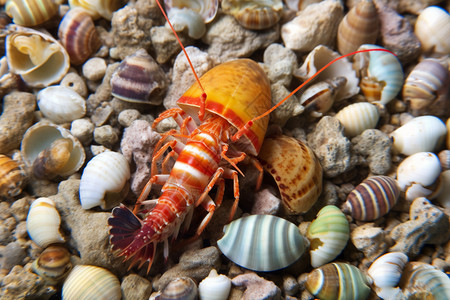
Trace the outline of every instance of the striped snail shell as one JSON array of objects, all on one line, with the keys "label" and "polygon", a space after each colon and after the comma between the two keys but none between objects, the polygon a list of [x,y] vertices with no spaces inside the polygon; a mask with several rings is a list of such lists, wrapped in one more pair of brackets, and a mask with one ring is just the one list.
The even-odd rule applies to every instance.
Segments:
[{"label": "striped snail shell", "polygon": [[275,25],[280,20],[283,7],[283,4],[281,0],[257,1],[222,0],[222,10],[226,13],[234,16],[241,26],[248,29],[255,30],[267,29]]},{"label": "striped snail shell", "polygon": [[398,286],[401,277],[405,266],[408,261],[408,256],[401,252],[391,252],[383,255],[379,257],[372,263],[367,272],[368,274],[373,280],[374,285],[380,288],[390,287],[394,287]]},{"label": "striped snail shell", "polygon": [[369,284],[371,280],[365,274],[356,267],[347,263],[329,263],[312,271],[312,272],[308,274],[306,282],[306,288],[310,293],[323,300],[338,300],[359,299],[364,300],[369,296],[370,290]]},{"label": "striped snail shell", "polygon": [[416,21],[414,31],[415,34],[421,43],[422,50],[427,53],[436,53],[446,55],[450,54],[450,43],[449,39],[450,31],[450,16],[448,12],[440,7],[436,6],[429,6],[421,11]]},{"label": "striped snail shell", "polygon": [[122,7],[125,1],[121,0],[69,0],[69,4],[72,9],[76,7],[82,8],[84,10],[95,20],[101,17],[111,21],[113,12],[117,10]]},{"label": "striped snail shell", "polygon": [[51,245],[46,248],[32,264],[32,270],[37,274],[44,278],[48,284],[55,285],[63,280],[69,273],[72,268],[72,264],[70,258],[71,257],[70,253],[65,246],[61,245]]},{"label": "striped snail shell", "polygon": [[186,277],[180,277],[170,281],[167,285],[162,291],[159,300],[193,300],[198,298],[198,289],[196,284],[192,278]]},{"label": "striped snail shell", "polygon": [[310,242],[311,265],[316,268],[334,260],[342,251],[345,247],[350,236],[350,231],[349,224],[345,216],[338,207],[331,205],[327,205],[319,211],[315,220],[309,225],[307,232],[307,237]]},{"label": "striped snail shell", "polygon": [[26,179],[26,174],[24,171],[16,161],[3,154],[0,154],[0,197],[4,197],[11,198],[16,196],[20,194]]},{"label": "striped snail shell", "polygon": [[230,293],[231,287],[231,279],[224,275],[219,275],[215,269],[212,269],[207,277],[201,281],[198,287],[200,299],[205,300],[227,300]]},{"label": "striped snail shell", "polygon": [[58,6],[54,0],[8,0],[5,5],[5,10],[8,15],[12,18],[14,23],[18,25],[29,27],[35,26],[40,24],[48,20],[57,14],[58,10]]},{"label": "striped snail shell", "polygon": [[388,213],[391,208],[396,204],[400,194],[400,189],[396,181],[390,177],[381,175],[379,176],[374,176],[366,179],[353,190],[349,194],[346,201],[343,206],[343,211],[351,214],[354,219],[362,221],[372,221],[381,217]]},{"label": "striped snail shell", "polygon": [[304,240],[297,227],[292,223],[284,219],[270,215],[251,215],[234,221],[224,227],[225,234],[221,239],[217,241],[218,246],[222,253],[235,263],[245,268],[256,271],[272,271],[284,268],[295,262],[304,252],[305,248]]},{"label": "striped snail shell", "polygon": [[116,276],[106,269],[100,267],[88,265],[76,265],[69,274],[62,287],[62,298],[65,300],[78,300],[99,299],[118,300],[122,299],[122,294],[119,280]]},{"label": "striped snail shell", "polygon": [[340,122],[343,126],[345,135],[350,138],[356,136],[360,134],[367,129],[371,129],[375,128],[378,122],[379,118],[379,114],[378,110],[376,106],[370,103],[366,102],[359,102],[347,106],[340,110],[335,116]]}]

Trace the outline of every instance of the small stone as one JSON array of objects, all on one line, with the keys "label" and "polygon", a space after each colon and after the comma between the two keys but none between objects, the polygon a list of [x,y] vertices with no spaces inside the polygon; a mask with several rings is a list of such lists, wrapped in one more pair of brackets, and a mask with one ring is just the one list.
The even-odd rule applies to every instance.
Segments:
[{"label": "small stone", "polygon": [[94,129],[94,139],[96,143],[106,146],[106,147],[110,147],[119,141],[118,135],[117,134],[114,130],[112,126],[108,125],[103,125],[105,126],[101,126]]},{"label": "small stone", "polygon": [[22,221],[17,224],[15,229],[13,233],[14,237],[16,240],[23,239],[28,237],[28,234],[26,225],[26,221]]},{"label": "small stone", "polygon": [[351,240],[357,249],[364,253],[366,258],[375,258],[386,252],[388,246],[386,242],[386,235],[382,228],[374,227],[374,223],[368,223],[357,227],[351,231]]},{"label": "small stone", "polygon": [[107,67],[106,62],[104,59],[97,57],[93,57],[84,63],[82,68],[83,76],[92,81],[97,81],[103,78],[106,72]]},{"label": "small stone", "polygon": [[385,175],[390,169],[392,164],[391,157],[392,140],[390,139],[388,135],[379,130],[375,129],[367,129],[360,135],[352,139],[352,143],[355,145],[353,149],[361,155],[365,156],[371,172],[377,175]]},{"label": "small stone", "polygon": [[271,281],[266,280],[255,273],[251,272],[239,275],[232,279],[232,285],[245,288],[244,294],[241,299],[245,300],[270,299],[281,299],[281,290]]},{"label": "small stone", "polygon": [[[150,29],[150,33],[152,41],[152,46],[154,47],[156,54],[156,61],[161,64],[166,63],[172,57],[181,51],[181,48],[178,42],[171,29],[164,26],[155,26]],[[182,41],[186,42],[186,41],[182,34],[181,37]],[[182,43],[185,45],[187,43]]]},{"label": "small stone", "polygon": [[255,195],[255,202],[252,207],[251,214],[266,214],[275,215],[278,211],[280,207],[281,201],[282,200],[278,198],[271,193],[269,189],[264,189],[260,191]]},{"label": "small stone", "polygon": [[86,84],[81,76],[74,72],[69,72],[71,73],[66,74],[64,78],[61,80],[60,85],[63,86],[73,89],[76,92],[81,96],[85,98],[88,96],[88,90]]},{"label": "small stone", "polygon": [[13,215],[17,222],[18,221],[25,221],[27,217],[29,208],[29,202],[31,198],[32,197],[25,197],[15,201],[10,207],[12,215]]},{"label": "small stone", "polygon": [[27,255],[26,251],[22,248],[18,242],[12,242],[8,244],[7,244],[5,248],[3,248],[1,252],[0,265],[0,269],[4,269],[11,270],[14,266],[23,264],[23,262]]},{"label": "small stone", "polygon": [[94,125],[91,121],[91,120],[87,118],[82,118],[84,119],[79,119],[75,120],[71,123],[71,127],[70,130],[71,134],[79,140],[82,144],[86,146],[90,144],[93,138],[93,134],[95,126]]},{"label": "small stone", "polygon": [[130,126],[132,122],[140,118],[141,114],[138,110],[134,109],[127,109],[122,111],[121,111],[118,116],[118,121],[121,126],[125,127],[125,128]]},{"label": "small stone", "polygon": [[280,44],[275,43],[270,45],[265,49],[264,54],[264,63],[268,68],[268,76],[271,82],[279,82],[285,86],[288,87],[291,82],[292,78],[293,71],[298,68],[297,57],[293,51],[287,48]]},{"label": "small stone", "polygon": [[291,275],[285,275],[283,278],[283,289],[284,293],[288,296],[293,296],[297,294],[299,290],[299,284],[295,278]]},{"label": "small stone", "polygon": [[12,234],[7,225],[4,224],[4,222],[0,221],[0,245],[6,245],[13,240],[12,238]]},{"label": "small stone", "polygon": [[150,281],[138,275],[134,274],[129,274],[122,279],[121,288],[123,295],[123,300],[146,299],[150,297],[152,291],[152,287]]},{"label": "small stone", "polygon": [[109,105],[107,105],[103,107],[97,107],[91,117],[92,122],[96,125],[94,126],[100,126],[105,125],[113,114],[114,112],[113,108]]}]

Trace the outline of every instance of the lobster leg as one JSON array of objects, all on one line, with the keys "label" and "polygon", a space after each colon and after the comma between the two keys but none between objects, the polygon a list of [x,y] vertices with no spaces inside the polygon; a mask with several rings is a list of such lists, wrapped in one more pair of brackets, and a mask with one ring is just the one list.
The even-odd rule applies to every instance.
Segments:
[{"label": "lobster leg", "polygon": [[178,154],[182,151],[185,145],[182,143],[176,140],[171,140],[165,144],[160,148],[156,154],[154,154],[151,165],[151,176],[155,175],[157,171],[157,167],[156,165],[159,160],[161,160],[165,152],[169,147]]},{"label": "lobster leg", "polygon": [[234,197],[235,198],[230,214],[229,219],[229,223],[232,220],[235,214],[240,197],[239,189],[239,185],[238,172],[235,170],[230,169],[226,169],[223,175],[223,177],[229,179],[233,179]]},{"label": "lobster leg", "polygon": [[170,159],[172,158],[176,160],[177,156],[178,158],[178,154],[176,151],[172,150],[164,159],[161,166],[162,168],[162,173],[164,174],[168,174],[170,173],[169,168],[170,170],[169,165]]},{"label": "lobster leg", "polygon": [[260,188],[262,183],[263,177],[264,171],[263,173],[263,168],[261,164],[256,158],[249,156],[250,160],[250,161],[257,170],[258,172],[258,177],[255,189],[257,192]]},{"label": "lobster leg", "polygon": [[136,214],[139,210],[140,205],[142,204],[149,194],[152,186],[154,183],[157,184],[162,185],[168,180],[169,176],[170,175],[163,174],[165,175],[161,174],[160,175],[156,175],[152,176],[145,186],[137,200],[135,204],[135,206],[132,213]]},{"label": "lobster leg", "polygon": [[218,180],[222,175],[224,173],[224,169],[220,167],[219,167],[212,177],[210,181],[205,189],[198,199],[195,204],[195,207],[199,206],[203,201],[205,198],[209,193]]},{"label": "lobster leg", "polygon": [[192,118],[188,115],[180,108],[172,108],[160,114],[158,118],[154,120],[153,125],[152,123],[152,128],[154,128],[164,119],[171,117],[176,121],[180,128],[180,132],[183,134],[187,133],[188,134],[192,133],[197,127],[197,126]]}]

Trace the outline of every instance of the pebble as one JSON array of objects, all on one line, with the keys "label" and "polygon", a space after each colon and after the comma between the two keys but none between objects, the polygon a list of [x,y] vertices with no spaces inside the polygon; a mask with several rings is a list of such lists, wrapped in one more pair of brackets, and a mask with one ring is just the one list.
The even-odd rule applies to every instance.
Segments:
[{"label": "pebble", "polygon": [[389,246],[387,243],[386,235],[383,229],[379,227],[375,227],[373,223],[367,223],[353,229],[350,236],[353,244],[359,251],[363,252],[365,257],[372,260],[386,252],[386,251]]},{"label": "pebble", "polygon": [[149,298],[152,292],[152,286],[150,282],[146,279],[138,275],[134,274],[127,274],[122,280],[121,284],[121,288],[123,296],[123,300],[147,299]]},{"label": "pebble", "polygon": [[82,144],[86,146],[90,144],[93,139],[93,134],[95,126],[94,125],[91,121],[91,120],[87,118],[82,118],[84,119],[79,119],[75,120],[71,123],[71,127],[70,130],[71,134],[79,140]]},{"label": "pebble", "polygon": [[378,175],[386,175],[392,166],[391,155],[392,141],[388,135],[379,130],[375,129],[366,129],[363,133],[356,137],[352,139],[353,149],[357,152],[364,157],[364,159],[367,163],[371,172]]},{"label": "pebble", "polygon": [[275,215],[278,211],[280,207],[281,203],[281,199],[280,199],[273,195],[273,193],[268,189],[263,189],[255,194],[255,201],[252,207],[251,214],[266,214]]},{"label": "pebble", "polygon": [[249,272],[244,274],[236,276],[232,280],[232,284],[235,286],[245,288],[245,290],[242,296],[242,300],[277,299],[281,299],[281,292],[280,288],[276,286],[273,282],[260,277],[254,272]]},{"label": "pebble", "polygon": [[94,141],[99,144],[103,145],[108,148],[111,147],[119,141],[119,138],[113,127],[110,125],[104,125],[94,129]]},{"label": "pebble", "polygon": [[298,293],[299,289],[299,284],[293,275],[286,275],[284,276],[283,277],[283,290],[287,297],[288,296],[294,296]]},{"label": "pebble", "polygon": [[29,204],[32,200],[32,198],[30,197],[25,197],[15,201],[10,207],[11,214],[12,214],[16,221],[25,221],[27,217],[29,208]]},{"label": "pebble", "polygon": [[4,247],[1,252],[0,265],[0,269],[4,269],[11,270],[14,266],[19,265],[23,265],[23,262],[27,255],[26,251],[22,248],[18,242],[11,242]]},{"label": "pebble", "polygon": [[69,73],[65,75],[63,79],[61,80],[60,85],[63,86],[73,89],[76,92],[81,96],[85,98],[88,96],[88,90],[85,82],[83,78],[76,73],[74,72],[69,72]]},{"label": "pebble", "polygon": [[125,128],[130,126],[132,122],[140,118],[141,117],[141,113],[138,110],[134,109],[128,109],[121,111],[118,116],[118,121],[121,126],[125,127]]},{"label": "pebble", "polygon": [[103,58],[95,57],[88,60],[84,63],[82,68],[83,76],[89,80],[93,81],[97,81],[103,78],[106,72],[107,67],[106,62]]}]

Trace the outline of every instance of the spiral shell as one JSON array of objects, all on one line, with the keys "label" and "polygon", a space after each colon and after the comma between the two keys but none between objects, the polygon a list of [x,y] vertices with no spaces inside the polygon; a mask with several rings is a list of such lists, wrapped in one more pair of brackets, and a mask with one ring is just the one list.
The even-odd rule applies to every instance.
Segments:
[{"label": "spiral shell", "polygon": [[140,49],[132,55],[128,56],[123,60],[115,71],[111,79],[111,91],[112,95],[122,100],[131,102],[146,103],[156,105],[160,105],[162,100],[161,96],[165,93],[168,85],[168,81],[164,72],[161,68],[148,53],[144,49]]},{"label": "spiral shell", "polygon": [[123,6],[124,2],[123,0],[69,0],[69,4],[72,9],[76,7],[82,8],[84,10],[95,20],[101,17],[111,21],[113,12],[114,12]]},{"label": "spiral shell", "polygon": [[307,238],[309,239],[310,243],[311,265],[316,268],[325,264],[335,259],[342,251],[345,247],[349,238],[350,234],[349,224],[344,214],[340,210],[340,209],[333,205],[327,205],[319,211],[315,220],[309,225],[307,232]]},{"label": "spiral shell", "polygon": [[116,276],[106,269],[100,267],[87,265],[76,265],[70,273],[63,285],[62,290],[62,298],[65,300],[80,300],[97,299],[120,300],[122,297],[120,283]]},{"label": "spiral shell", "polygon": [[26,225],[29,236],[36,244],[43,248],[44,248],[51,244],[58,243],[63,243],[64,239],[59,230],[61,221],[60,216],[52,199],[42,197],[35,200],[30,207],[26,221]]},{"label": "spiral shell", "polygon": [[343,55],[356,51],[361,44],[374,44],[377,38],[379,30],[379,21],[376,8],[372,0],[365,0],[359,2],[348,12],[339,25],[337,36],[337,47],[340,53]]},{"label": "spiral shell", "polygon": [[375,128],[378,122],[379,118],[379,114],[378,110],[376,106],[370,103],[364,102],[358,102],[345,107],[338,112],[335,116],[340,122],[344,128],[344,132],[347,137],[352,137],[356,136],[360,134],[367,129],[371,129]]},{"label": "spiral shell", "polygon": [[429,6],[420,13],[416,21],[414,31],[415,34],[421,43],[422,49],[424,52],[442,54],[450,54],[450,41],[448,37],[450,36],[450,16],[448,12],[437,6]]},{"label": "spiral shell", "polygon": [[270,215],[251,215],[234,221],[224,227],[225,234],[221,239],[216,242],[222,253],[235,263],[247,269],[258,271],[272,271],[284,268],[296,261],[304,252],[305,248],[304,241],[298,229],[293,223],[278,217]]},{"label": "spiral shell", "polygon": [[322,168],[314,153],[306,144],[291,137],[283,136],[269,137],[265,139],[258,157],[265,170],[272,175],[276,182],[280,191],[283,207],[288,214],[300,214],[308,211],[317,200],[321,193],[322,189]]},{"label": "spiral shell", "polygon": [[0,154],[0,197],[12,198],[20,194],[26,179],[26,174],[17,162],[5,155]]},{"label": "spiral shell", "polygon": [[367,272],[368,274],[373,280],[374,285],[380,288],[391,287],[396,287],[399,283],[401,277],[405,266],[408,261],[408,257],[404,253],[398,252],[391,252],[383,255],[379,257],[372,263]]},{"label": "spiral shell", "polygon": [[398,186],[396,181],[390,177],[386,176],[374,176],[366,179],[350,192],[343,207],[343,212],[350,212],[354,219],[362,221],[371,221],[379,218],[387,214],[392,207],[396,204],[400,194],[400,189]]},{"label": "spiral shell", "polygon": [[52,36],[33,29],[13,25],[8,26],[10,32],[6,39],[6,54],[9,70],[13,73],[20,75],[27,84],[33,87],[44,87],[59,82],[67,72],[70,66],[69,55],[62,45],[57,42]]},{"label": "spiral shell", "polygon": [[[369,52],[359,53],[354,56],[354,63],[355,69],[360,71],[361,77],[361,81],[360,86],[363,93],[369,102],[379,102],[384,105],[390,102],[401,90],[404,78],[402,67],[400,62],[394,54],[383,51],[371,51]],[[383,49],[382,47],[375,45],[365,44],[358,48],[358,50],[373,49]]]},{"label": "spiral shell", "polygon": [[208,23],[212,21],[215,17],[219,6],[219,0],[164,0],[165,7],[168,14],[170,14],[170,10],[173,8],[186,8],[195,12],[203,19],[204,23]]},{"label": "spiral shell", "polygon": [[192,278],[186,277],[181,277],[173,280],[168,283],[166,287],[162,290],[161,295],[159,299],[162,300],[192,300],[197,299],[198,295],[198,289],[196,284]]},{"label": "spiral shell", "polygon": [[441,173],[439,177],[439,183],[437,189],[436,189],[431,197],[435,198],[438,203],[443,207],[446,208],[450,208],[450,170],[446,170],[442,172]]},{"label": "spiral shell", "polygon": [[438,157],[441,165],[441,168],[443,171],[448,170],[450,169],[450,150],[443,150],[438,153]]},{"label": "spiral shell", "polygon": [[219,275],[215,269],[212,269],[207,277],[201,281],[198,288],[199,292],[200,299],[205,300],[227,300],[230,293],[231,287],[231,280],[227,276],[223,275]]},{"label": "spiral shell", "polygon": [[306,284],[306,288],[310,293],[323,300],[331,300],[366,299],[370,293],[369,280],[359,269],[347,263],[330,263],[314,270],[307,276]]},{"label": "spiral shell", "polygon": [[80,8],[75,8],[68,11],[61,22],[58,29],[58,36],[62,44],[68,52],[72,64],[77,65],[84,63],[101,45],[101,41],[99,35],[91,18],[90,15]]},{"label": "spiral shell", "polygon": [[69,273],[72,268],[72,264],[70,259],[71,255],[65,246],[59,245],[51,245],[46,248],[32,264],[32,270],[37,274],[44,278],[48,284],[55,285],[62,281]]},{"label": "spiral shell", "polygon": [[73,120],[80,119],[86,114],[86,104],[85,99],[72,89],[70,88],[58,85],[59,86],[52,86],[42,89],[37,95],[37,103],[40,110],[46,118],[56,123],[61,123],[72,122]]},{"label": "spiral shell", "polygon": [[181,8],[173,7],[168,13],[167,15],[175,31],[180,32],[186,30],[188,34],[191,38],[198,39],[202,37],[206,32],[206,27],[204,21],[201,16],[201,15],[194,11],[187,8]]},{"label": "spiral shell", "polygon": [[58,6],[54,0],[8,0],[5,5],[5,10],[8,15],[12,18],[14,23],[18,25],[29,27],[38,25],[48,20],[57,14],[58,10]]},{"label": "spiral shell", "polygon": [[127,181],[130,177],[130,170],[129,163],[123,155],[116,152],[108,151],[99,154],[89,161],[84,170],[81,179],[79,192],[81,205],[83,209],[89,209],[96,206],[100,206],[104,209],[112,207],[121,201],[124,197],[124,191],[126,191],[126,185]]},{"label": "spiral shell", "polygon": [[275,25],[280,20],[282,12],[283,5],[281,0],[256,1],[222,0],[222,10],[226,13],[234,16],[241,26],[248,29],[255,30],[260,30],[269,28]]}]

